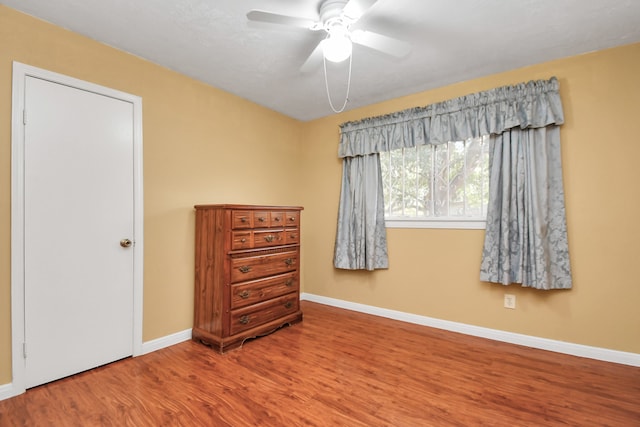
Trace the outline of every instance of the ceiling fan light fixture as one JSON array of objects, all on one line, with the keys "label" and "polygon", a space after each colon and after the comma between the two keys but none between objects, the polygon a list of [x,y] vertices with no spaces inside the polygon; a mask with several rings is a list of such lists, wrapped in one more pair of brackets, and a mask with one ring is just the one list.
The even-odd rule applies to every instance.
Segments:
[{"label": "ceiling fan light fixture", "polygon": [[333,62],[341,62],[349,58],[352,53],[352,44],[347,31],[332,31],[323,42],[323,53],[326,60]]},{"label": "ceiling fan light fixture", "polygon": [[331,36],[325,40],[323,44],[323,52],[325,59],[329,61],[338,63],[343,61],[347,59],[351,56],[352,50],[352,43],[350,39],[346,37],[331,37]]}]

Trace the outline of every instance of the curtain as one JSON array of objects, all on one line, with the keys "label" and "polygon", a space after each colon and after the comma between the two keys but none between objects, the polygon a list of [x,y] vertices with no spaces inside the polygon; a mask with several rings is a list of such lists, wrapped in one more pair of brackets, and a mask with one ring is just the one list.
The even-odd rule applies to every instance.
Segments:
[{"label": "curtain", "polygon": [[[564,121],[557,78],[501,87],[425,106],[342,124],[338,154],[344,160],[334,264],[337,268],[360,269],[383,268],[387,267],[386,233],[384,229],[382,185],[380,181],[379,152],[428,144],[440,144],[491,135],[494,149],[491,168],[490,211],[487,216],[487,227],[481,267],[481,280],[501,283],[517,283],[542,289],[571,288],[571,281],[567,245],[558,128]],[[530,152],[525,157],[523,146],[529,144]],[[509,141],[510,149],[505,151],[503,141]],[[526,198],[526,204],[517,197],[520,193]],[[518,163],[518,155],[529,160]],[[524,169],[517,169],[525,163],[530,164]],[[505,161],[515,156],[516,162]]]},{"label": "curtain", "polygon": [[343,162],[343,175],[340,200],[334,262],[335,268],[348,269],[363,269],[370,270],[388,268],[386,232],[384,220],[384,207],[382,183],[380,168],[379,153],[367,155],[345,158]]},{"label": "curtain", "polygon": [[505,284],[518,283],[525,287],[532,287],[540,289],[567,289],[572,287],[571,271],[569,259],[562,176],[559,127],[552,125],[543,128],[525,129],[514,128],[492,138],[490,160],[490,192],[480,276],[480,280]]},{"label": "curtain", "polygon": [[564,120],[557,79],[553,77],[549,80],[542,80],[502,87],[449,100],[423,107],[419,107],[385,115],[342,124],[338,157],[344,158],[376,153],[428,144],[440,144],[488,135],[497,135],[516,127],[523,129],[544,127],[552,124],[561,125]]}]

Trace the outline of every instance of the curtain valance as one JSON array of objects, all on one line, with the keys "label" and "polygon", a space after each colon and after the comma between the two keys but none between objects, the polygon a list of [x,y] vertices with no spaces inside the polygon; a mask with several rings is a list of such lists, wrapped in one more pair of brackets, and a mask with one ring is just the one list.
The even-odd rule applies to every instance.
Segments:
[{"label": "curtain valance", "polygon": [[554,124],[559,126],[564,120],[557,79],[553,77],[548,80],[540,80],[509,86],[505,86],[449,100],[423,107],[414,108],[382,116],[341,124],[341,140],[339,146],[339,157],[344,158],[383,152],[405,147],[428,144],[440,144],[452,141],[459,141],[486,135],[500,134],[511,128],[539,128]]}]

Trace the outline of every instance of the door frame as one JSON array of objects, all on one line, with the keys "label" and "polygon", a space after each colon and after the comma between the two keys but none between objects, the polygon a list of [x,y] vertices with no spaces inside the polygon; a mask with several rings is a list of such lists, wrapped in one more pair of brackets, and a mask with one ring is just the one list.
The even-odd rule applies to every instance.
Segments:
[{"label": "door frame", "polygon": [[143,294],[143,226],[142,119],[142,98],[137,96],[14,61],[13,68],[11,146],[11,277],[12,373],[11,394],[15,396],[25,392],[25,359],[23,355],[23,344],[25,340],[25,297],[24,288],[25,284],[24,245],[24,202],[25,198],[24,175],[24,121],[25,85],[27,77],[33,77],[129,102],[133,104],[133,178],[134,182],[133,267],[133,356],[142,355]]}]

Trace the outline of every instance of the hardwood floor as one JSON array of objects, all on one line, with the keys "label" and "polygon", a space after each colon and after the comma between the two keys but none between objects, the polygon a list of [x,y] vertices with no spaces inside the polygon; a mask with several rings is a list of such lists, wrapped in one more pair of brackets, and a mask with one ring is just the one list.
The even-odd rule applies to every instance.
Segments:
[{"label": "hardwood floor", "polygon": [[348,311],[303,301],[304,322],[249,342],[240,349],[221,355],[200,344],[189,341],[140,357],[127,359],[55,382],[28,390],[25,394],[0,402],[0,426],[413,426],[640,426],[640,369],[516,346]]}]

